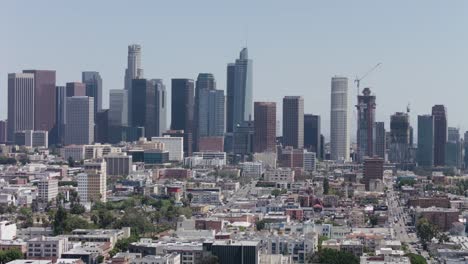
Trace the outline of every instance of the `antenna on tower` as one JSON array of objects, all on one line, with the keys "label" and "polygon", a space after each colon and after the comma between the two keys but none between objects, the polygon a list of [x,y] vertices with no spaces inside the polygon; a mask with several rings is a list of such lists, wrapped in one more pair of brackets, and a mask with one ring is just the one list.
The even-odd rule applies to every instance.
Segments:
[{"label": "antenna on tower", "polygon": [[244,35],[245,47],[248,47],[248,25],[245,25],[244,31]]}]

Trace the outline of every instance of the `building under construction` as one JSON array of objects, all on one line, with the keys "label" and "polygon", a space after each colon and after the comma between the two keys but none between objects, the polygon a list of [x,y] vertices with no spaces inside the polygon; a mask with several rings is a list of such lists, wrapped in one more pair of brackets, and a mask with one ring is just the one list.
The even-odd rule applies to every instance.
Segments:
[{"label": "building under construction", "polygon": [[362,95],[358,95],[358,104],[356,105],[357,111],[358,120],[357,137],[357,155],[356,157],[358,162],[362,162],[366,156],[371,158],[374,154],[374,146],[375,124],[375,119],[376,99],[375,95],[371,95],[371,90],[368,88],[363,88]]}]

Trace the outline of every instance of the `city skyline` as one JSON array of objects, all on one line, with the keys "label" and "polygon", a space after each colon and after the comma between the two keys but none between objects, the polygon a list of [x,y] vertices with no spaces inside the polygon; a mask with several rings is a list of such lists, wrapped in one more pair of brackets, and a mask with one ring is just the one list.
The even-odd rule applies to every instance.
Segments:
[{"label": "city skyline", "polygon": [[[378,62],[382,62],[382,67],[362,82],[361,88],[370,86],[380,103],[376,113],[376,121],[384,121],[389,127],[390,115],[395,112],[404,110],[407,104],[411,104],[411,126],[416,127],[416,115],[428,114],[434,104],[443,104],[447,106],[449,115],[448,125],[467,130],[468,122],[463,119],[463,96],[456,96],[463,88],[463,66],[468,54],[463,48],[468,41],[463,35],[462,26],[466,20],[461,11],[468,3],[456,2],[450,7],[430,1],[407,3],[401,11],[398,5],[384,4],[370,4],[367,0],[354,5],[342,2],[342,6],[332,3],[324,4],[300,2],[295,7],[273,2],[262,11],[260,3],[252,3],[243,15],[234,14],[239,7],[229,4],[221,6],[216,4],[211,7],[217,13],[198,13],[188,15],[202,18],[189,25],[183,22],[158,24],[155,30],[165,33],[163,38],[158,38],[142,33],[153,29],[135,28],[131,30],[122,25],[133,17],[127,14],[120,22],[117,18],[127,7],[130,11],[136,8],[121,2],[115,4],[115,14],[106,16],[111,24],[103,24],[91,29],[86,26],[101,21],[100,13],[106,4],[100,3],[92,10],[87,10],[88,20],[78,20],[76,16],[67,17],[71,29],[49,28],[58,18],[47,19],[34,23],[29,22],[36,16],[28,9],[19,17],[12,17],[15,12],[2,13],[0,28],[14,40],[15,45],[9,42],[0,44],[0,55],[6,62],[0,66],[0,93],[6,94],[7,73],[20,72],[24,69],[56,70],[58,86],[68,82],[79,81],[83,71],[99,71],[103,80],[103,108],[109,107],[109,89],[124,89],[124,73],[127,66],[127,46],[134,43],[140,44],[142,48],[141,64],[147,78],[161,78],[168,84],[172,78],[195,78],[201,72],[212,72],[217,81],[218,89],[226,91],[225,66],[236,57],[240,49],[247,43],[250,58],[254,61],[253,101],[277,101],[277,117],[281,121],[281,100],[287,90],[289,94],[299,94],[304,96],[304,112],[321,115],[323,124],[330,124],[328,96],[329,79],[337,74],[349,77],[349,106],[355,105],[356,90],[353,80]],[[35,37],[34,27],[45,26],[44,34],[60,34],[64,38],[40,39],[35,43],[42,52],[37,52],[27,49],[26,37]],[[173,34],[186,27],[190,38],[196,39],[196,33],[202,38],[214,32],[220,33],[223,38],[216,37],[211,41],[179,42],[180,37]],[[82,32],[82,28],[89,30],[98,42],[61,45],[77,33]],[[43,11],[60,17],[68,15],[73,8],[84,9],[75,4],[63,5],[58,2],[50,9]],[[175,6],[167,3],[159,6],[175,19],[187,14],[191,4],[180,14],[175,15]],[[210,23],[212,18],[244,17],[241,23],[224,22],[217,26]],[[350,137],[355,142],[355,111],[350,111]],[[18,10],[26,5],[21,3],[7,3],[5,10]],[[0,119],[6,119],[6,98],[3,97],[0,108]],[[140,23],[150,23],[150,12],[143,10]],[[341,17],[338,22],[329,21],[326,17],[335,11]],[[425,11],[418,23],[413,18],[414,12],[420,12],[420,7]],[[366,14],[365,18],[353,15],[351,11],[360,9]],[[343,27],[342,36],[338,37],[328,33]],[[123,27],[124,32],[110,30],[113,23]],[[323,125],[323,132],[329,139],[329,125]],[[399,12],[399,22],[387,13]],[[286,39],[276,40],[276,31],[284,35]],[[426,93],[428,100],[417,100],[422,92]],[[20,35],[21,29],[31,31],[30,36]],[[345,45],[338,43],[337,39],[352,40]],[[33,7],[43,9],[38,3],[27,3]],[[403,93],[407,95],[403,100],[395,95]],[[282,14],[279,21],[275,21],[276,14]],[[257,12],[264,22],[254,17]],[[169,19],[164,15],[154,19]],[[345,20],[352,21],[347,24],[339,23]],[[219,26],[227,27],[221,32]],[[374,26],[370,21],[379,21]]]}]

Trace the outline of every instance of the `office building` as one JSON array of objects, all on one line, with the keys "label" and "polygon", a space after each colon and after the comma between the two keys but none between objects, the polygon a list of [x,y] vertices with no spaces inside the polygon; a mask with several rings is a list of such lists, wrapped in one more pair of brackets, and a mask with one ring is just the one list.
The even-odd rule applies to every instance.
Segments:
[{"label": "office building", "polygon": [[195,88],[194,109],[194,124],[193,130],[194,146],[195,150],[198,150],[199,138],[204,136],[208,136],[208,117],[210,110],[208,104],[209,97],[208,94],[210,90],[216,90],[216,81],[212,73],[199,73],[196,82]]},{"label": "office building", "polygon": [[163,144],[164,146],[164,150],[169,152],[169,158],[168,156],[169,161],[182,161],[184,156],[184,138],[181,136],[177,137],[173,137],[166,135],[167,136],[157,137],[152,137],[151,140],[153,142],[159,142]]},{"label": "office building", "polygon": [[56,86],[55,94],[56,116],[55,129],[54,127],[52,138],[52,144],[63,144],[64,140],[65,133],[66,109],[66,87],[64,86]]},{"label": "office building", "polygon": [[307,151],[303,153],[303,166],[305,171],[310,171],[308,172],[315,171],[316,171],[317,157],[315,152],[307,152]]},{"label": "office building", "polygon": [[80,198],[80,203],[98,202],[96,201],[106,202],[106,196],[107,188],[106,186],[107,182],[106,178],[105,173],[88,172],[90,173],[79,173],[77,177],[78,185],[78,195]]},{"label": "office building", "polygon": [[253,77],[252,60],[248,58],[248,48],[243,48],[240,53],[239,59],[236,59],[235,63],[228,64],[227,69],[227,132],[233,132],[236,126],[243,121],[251,120],[252,116],[253,98],[253,83],[252,79]]},{"label": "office building", "polygon": [[34,75],[34,130],[39,130],[44,131],[51,132],[55,124],[55,116],[56,110],[54,102],[55,102],[56,73],[55,71],[49,70],[24,70],[23,73],[32,74]]},{"label": "office building", "polygon": [[155,136],[162,136],[163,132],[167,130],[167,121],[166,123],[167,115],[167,110],[166,87],[162,80],[160,79],[152,79],[151,81],[153,84],[155,88]]},{"label": "office building", "polygon": [[379,157],[385,160],[386,160],[386,143],[387,145],[386,138],[385,123],[383,122],[375,122],[375,133],[374,148],[375,148],[374,152],[375,156]]},{"label": "office building", "polygon": [[84,71],[86,72],[82,72],[82,83],[84,83],[86,88],[85,95],[89,97],[93,97],[94,99],[94,113],[97,113],[96,114],[102,110],[102,79],[99,73],[100,72],[90,71]]},{"label": "office building", "polygon": [[58,194],[58,181],[57,179],[49,178],[44,178],[40,180],[39,180],[37,184],[38,192],[37,197],[38,201],[46,203],[56,199],[56,198]]},{"label": "office building", "polygon": [[446,143],[445,150],[445,166],[454,167],[460,169],[462,168],[463,162],[463,145],[458,128],[450,127],[448,127],[448,139]]},{"label": "office building", "polygon": [[406,113],[398,112],[391,116],[390,125],[390,132],[389,161],[393,163],[409,163],[410,161],[409,149],[410,145],[410,132],[409,115]]},{"label": "office building", "polygon": [[227,264],[236,264],[240,263],[247,264],[255,264],[259,263],[259,259],[260,241],[244,241],[222,240],[213,242],[205,242],[203,245],[204,249],[209,249],[213,255],[217,257],[220,263]]},{"label": "office building", "polygon": [[48,132],[46,131],[40,131],[26,130],[24,131],[19,131],[15,132],[14,139],[15,144],[19,145],[20,146],[24,146],[34,148],[42,147],[43,148],[48,148],[49,144],[48,143]]},{"label": "office building", "polygon": [[331,160],[349,160],[349,149],[350,143],[348,121],[348,79],[345,77],[340,77],[334,76],[331,81],[331,108],[330,131],[330,156]]},{"label": "office building", "polygon": [[253,150],[255,153],[268,152],[276,152],[276,102],[254,102],[254,139]]},{"label": "office building", "polygon": [[465,171],[468,167],[468,132],[467,130],[464,134],[463,146],[464,150],[464,165]]},{"label": "office building", "polygon": [[234,128],[233,138],[232,145],[232,152],[237,155],[243,156],[251,154],[253,151],[253,142],[255,130],[254,125],[254,121],[243,121]]},{"label": "office building", "polygon": [[4,144],[7,143],[7,120],[0,120],[0,144]]},{"label": "office building", "polygon": [[132,127],[145,127],[145,136],[150,139],[152,136],[156,136],[157,132],[156,107],[155,101],[156,94],[156,90],[154,82],[144,79],[134,79],[132,83],[131,91],[132,97],[132,107],[131,111],[132,115]]},{"label": "office building", "polygon": [[361,95],[358,96],[358,102],[356,106],[357,110],[358,125],[357,130],[357,161],[362,162],[365,157],[370,157],[374,156],[374,138],[375,127],[374,129],[375,122],[376,96],[371,94],[371,90],[368,88],[364,88]]},{"label": "office building", "polygon": [[30,73],[13,73],[8,75],[8,115],[7,132],[8,141],[11,142],[14,140],[14,133],[17,131],[30,130],[34,130],[35,124],[34,125],[35,109],[35,89],[34,74]]},{"label": "office building", "polygon": [[432,115],[418,115],[418,132],[417,162],[418,166],[431,168],[433,166],[434,156],[434,120]]},{"label": "office building", "polygon": [[113,89],[110,90],[109,107],[109,125],[113,127],[124,126],[128,126],[128,90]]},{"label": "office building", "polygon": [[432,114],[434,121],[434,166],[445,166],[445,145],[447,141],[447,111],[444,105],[436,105],[432,107]]},{"label": "office building", "polygon": [[[84,83],[76,82],[70,82],[66,83],[66,97],[79,96],[86,96],[86,86]],[[94,106],[93,107],[94,109]]]},{"label": "office building", "polygon": [[125,90],[129,90],[131,88],[133,79],[139,79],[143,78],[143,70],[141,66],[141,46],[137,44],[133,44],[128,46],[127,68],[126,67],[125,76],[125,84],[124,86]]},{"label": "office building", "polygon": [[90,144],[94,142],[94,98],[85,96],[75,96],[71,97],[67,97],[66,100],[66,114],[65,137],[65,145],[75,144],[82,145],[86,144]]},{"label": "office building", "polygon": [[375,179],[383,180],[383,167],[384,161],[382,158],[376,157],[366,157],[364,160],[364,170],[363,177],[366,190],[369,190],[369,184],[371,180],[377,180]]},{"label": "office building", "polygon": [[107,175],[113,177],[111,176],[118,177],[122,176],[124,177],[128,176],[132,170],[133,163],[132,162],[132,156],[131,156],[124,154],[109,154],[104,157],[105,160],[107,164],[106,166],[107,168]]},{"label": "office building", "polygon": [[319,115],[305,114],[304,117],[304,148],[312,152],[316,152],[317,158],[321,158],[322,154],[321,150],[322,150],[320,137],[321,135],[321,119]]},{"label": "office building", "polygon": [[95,142],[102,143],[109,143],[109,132],[111,132],[109,129],[109,109],[104,109],[95,114]]},{"label": "office building", "polygon": [[184,130],[184,151],[185,155],[190,156],[192,152],[193,136],[193,127],[194,105],[194,81],[191,79],[172,79],[171,112],[171,130]]},{"label": "office building", "polygon": [[283,146],[291,146],[294,148],[304,148],[304,101],[302,97],[298,96],[287,96],[283,98]]},{"label": "office building", "polygon": [[54,237],[38,236],[31,239],[27,241],[27,249],[28,247],[27,258],[30,259],[41,259],[42,261],[49,260],[53,260],[54,262],[61,257],[64,252],[68,250],[69,246],[67,238],[62,236]]}]

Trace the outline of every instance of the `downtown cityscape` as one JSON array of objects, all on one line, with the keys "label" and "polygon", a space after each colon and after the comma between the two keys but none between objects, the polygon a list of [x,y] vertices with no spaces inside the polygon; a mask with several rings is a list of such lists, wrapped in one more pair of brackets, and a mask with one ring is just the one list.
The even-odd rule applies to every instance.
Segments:
[{"label": "downtown cityscape", "polygon": [[[44,67],[47,63],[17,63],[9,57],[8,64],[17,71],[2,72],[0,96],[5,112],[0,121],[0,264],[270,264],[320,263],[327,264],[381,264],[468,263],[468,131],[463,131],[463,113],[450,113],[459,106],[433,95],[431,90],[420,90],[418,99],[402,94],[380,96],[381,84],[374,77],[386,70],[386,61],[376,57],[364,70],[353,68],[348,71],[363,71],[355,76],[338,73],[326,76],[327,86],[314,90],[313,78],[300,89],[270,87],[266,90],[261,83],[254,81],[262,70],[256,63],[257,53],[269,52],[268,48],[252,50],[246,35],[244,42],[228,54],[237,54],[224,62],[221,69],[209,70],[198,68],[195,57],[185,59],[196,75],[181,76],[177,70],[167,79],[146,69],[145,63],[160,59],[147,54],[164,51],[137,38],[117,47],[120,52],[111,56],[127,63],[118,66],[120,74],[105,75],[95,67],[73,65],[74,60],[67,60],[68,69]],[[75,74],[80,80],[68,79],[61,74],[83,66]],[[186,48],[177,43],[172,56],[180,56],[177,50]],[[388,105],[398,106],[398,110],[388,114]],[[421,111],[420,100],[431,106]],[[273,100],[269,93],[281,96],[279,100]],[[267,79],[283,78],[272,73]],[[300,63],[286,66],[300,68]],[[77,55],[84,52],[75,46]],[[61,58],[69,54],[53,54]],[[320,103],[316,98],[328,98]],[[16,47],[14,37],[10,46]]]}]

